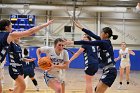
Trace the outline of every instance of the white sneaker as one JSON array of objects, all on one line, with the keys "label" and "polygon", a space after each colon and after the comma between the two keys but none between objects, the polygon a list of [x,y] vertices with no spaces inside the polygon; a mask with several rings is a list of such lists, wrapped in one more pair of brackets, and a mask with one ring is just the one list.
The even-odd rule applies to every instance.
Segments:
[{"label": "white sneaker", "polygon": [[34,86],[36,87],[36,91],[39,91],[39,86],[37,85],[38,86]]}]

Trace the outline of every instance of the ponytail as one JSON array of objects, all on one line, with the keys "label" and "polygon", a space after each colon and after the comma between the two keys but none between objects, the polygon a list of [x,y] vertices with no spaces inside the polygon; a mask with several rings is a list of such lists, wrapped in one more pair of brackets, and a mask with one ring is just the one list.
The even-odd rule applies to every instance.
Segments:
[{"label": "ponytail", "polygon": [[115,40],[118,38],[118,35],[112,35],[114,41]]}]

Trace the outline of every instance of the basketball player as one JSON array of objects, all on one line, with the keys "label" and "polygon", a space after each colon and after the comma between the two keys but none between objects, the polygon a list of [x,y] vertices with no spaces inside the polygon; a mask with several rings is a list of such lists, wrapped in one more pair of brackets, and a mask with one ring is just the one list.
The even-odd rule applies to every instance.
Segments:
[{"label": "basketball player", "polygon": [[[92,86],[93,78],[95,74],[98,70],[98,65],[99,61],[98,63],[97,47],[93,46],[94,47],[87,45],[82,45],[80,49],[79,47],[79,50],[71,57],[69,62],[71,62],[76,58],[83,52],[84,56],[85,66],[85,72],[86,86],[86,93],[93,93],[93,87],[92,89],[93,84]],[[91,37],[86,34],[84,34],[82,40],[87,41],[91,41]]]},{"label": "basketball player", "polygon": [[136,10],[137,13],[140,13],[140,3],[137,3]]},{"label": "basketball player", "polygon": [[[23,66],[23,71],[24,77],[25,79],[28,75],[29,76],[35,86],[37,91],[39,91],[39,87],[36,79],[34,78],[35,74],[34,69],[35,69],[35,65],[34,61],[32,62],[27,62],[29,61],[25,62],[24,61],[22,62]],[[31,59],[28,54],[28,51],[25,47],[23,52],[24,54],[24,58]]]},{"label": "basketball player", "polygon": [[[4,60],[7,53],[9,49],[10,44],[16,39],[19,38],[26,37],[33,34],[34,33],[38,32],[39,30],[47,26],[52,23],[53,20],[52,20],[47,23],[43,24],[39,26],[34,27],[28,30],[21,32],[12,32],[12,25],[10,21],[5,19],[1,20],[0,21],[0,62],[4,62],[2,61]],[[21,82],[20,85],[24,87],[20,87],[20,89],[16,92],[14,93],[23,93],[25,89],[25,85],[24,82]],[[18,82],[22,80],[22,76],[19,75],[18,78],[17,78],[14,80]],[[15,64],[14,66],[16,66]]]},{"label": "basketball player", "polygon": [[133,51],[126,47],[126,43],[124,42],[121,43],[121,48],[119,52],[119,57],[114,59],[116,60],[114,61],[117,61],[121,59],[120,68],[120,84],[119,89],[123,88],[122,87],[122,83],[124,71],[126,68],[126,76],[127,86],[129,83],[130,69],[130,65],[131,67],[130,62],[130,53],[131,55],[135,55],[135,53]]},{"label": "basketball player", "polygon": [[26,62],[32,62],[36,59],[34,58],[31,59],[25,58],[22,57],[22,52],[21,48],[18,43],[19,43],[19,39],[15,39],[13,43],[12,41],[10,44],[8,55],[10,64],[9,67],[9,73],[11,77],[15,82],[15,84],[14,88],[13,93],[24,93],[26,85],[25,87],[25,85],[23,73],[23,64],[22,66],[23,61]]},{"label": "basketball player", "polygon": [[44,77],[45,80],[47,85],[55,91],[55,93],[65,93],[65,83],[64,78],[65,72],[64,74],[64,69],[67,69],[68,67],[69,58],[68,53],[67,51],[63,49],[64,47],[64,43],[63,39],[59,38],[57,38],[54,42],[54,47],[50,47],[46,46],[44,47],[38,48],[36,54],[37,52],[38,61],[41,57],[40,56],[41,53],[46,53],[48,57],[49,55],[52,61],[53,65],[50,69],[50,70],[45,72]]},{"label": "basketball player", "polygon": [[68,41],[70,40],[66,41],[65,42],[66,45],[73,44],[80,45],[85,44],[83,45],[99,46],[98,48],[99,56],[99,60],[100,64],[103,64],[103,75],[102,75],[98,84],[96,88],[95,89],[95,93],[104,93],[109,86],[110,88],[116,78],[117,74],[117,69],[116,71],[114,57],[113,47],[111,43],[110,39],[112,36],[115,41],[118,37],[117,35],[113,35],[113,33],[111,29],[112,28],[107,27],[103,28],[101,32],[100,37],[96,35],[90,31],[82,27],[79,23],[75,22],[75,26],[76,24],[81,30],[87,34],[92,37],[96,37],[94,38],[99,40],[93,41]]},{"label": "basketball player", "polygon": [[1,63],[0,64],[0,90],[1,92],[0,93],[2,92],[2,87],[4,83],[4,64],[6,63],[6,59],[3,59],[5,60]]}]

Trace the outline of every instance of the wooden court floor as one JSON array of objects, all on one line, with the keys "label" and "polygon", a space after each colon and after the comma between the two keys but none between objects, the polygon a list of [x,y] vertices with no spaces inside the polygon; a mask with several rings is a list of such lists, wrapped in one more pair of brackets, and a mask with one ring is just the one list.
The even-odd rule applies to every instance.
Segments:
[{"label": "wooden court floor", "polygon": [[[66,93],[85,93],[85,86],[84,73],[83,69],[68,69],[66,72]],[[128,87],[126,84],[126,80],[123,81],[124,85],[124,88],[120,90],[118,88],[119,84],[118,80],[119,82],[119,72],[118,75],[114,83],[111,88],[110,88],[105,92],[108,93],[140,93],[140,71],[131,71],[130,80],[130,84]],[[54,91],[49,88],[48,88],[43,79],[43,72],[38,68],[37,67],[35,71],[36,75],[37,76],[35,76],[38,82],[40,89],[40,91],[39,92],[35,90],[35,88],[33,84],[29,78],[26,78],[26,92],[24,93],[54,93]],[[13,81],[9,75],[7,67],[5,67],[5,78],[3,87],[3,91],[4,89],[3,93],[12,93],[7,90],[13,86]],[[97,84],[102,72],[100,69],[97,74],[95,76],[93,80],[93,86],[95,87],[96,83]],[[125,76],[124,77],[125,79]]]}]

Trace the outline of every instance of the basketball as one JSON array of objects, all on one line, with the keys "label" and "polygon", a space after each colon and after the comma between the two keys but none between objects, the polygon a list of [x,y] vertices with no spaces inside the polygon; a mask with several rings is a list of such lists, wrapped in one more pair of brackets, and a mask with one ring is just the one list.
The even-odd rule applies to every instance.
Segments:
[{"label": "basketball", "polygon": [[41,70],[46,70],[52,66],[52,62],[50,58],[51,57],[43,57],[39,59],[38,64],[39,68],[43,69]]}]

